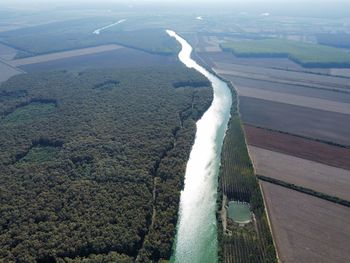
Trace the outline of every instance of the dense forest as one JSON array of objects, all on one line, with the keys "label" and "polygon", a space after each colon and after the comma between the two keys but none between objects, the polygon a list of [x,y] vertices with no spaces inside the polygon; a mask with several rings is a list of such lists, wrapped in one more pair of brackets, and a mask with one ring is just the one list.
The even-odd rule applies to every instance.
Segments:
[{"label": "dense forest", "polygon": [[185,167],[195,135],[195,122],[212,102],[212,91],[208,82],[200,74],[179,65],[159,68],[92,71],[76,73],[60,72],[25,74],[12,78],[0,86],[0,262],[156,262],[170,257],[177,219],[180,190],[183,186]]},{"label": "dense forest", "polygon": [[[165,30],[161,28],[149,29],[143,29],[123,30],[123,24],[103,30],[100,34],[93,34],[94,30],[112,23],[116,22],[116,19],[100,19],[78,19],[51,23],[3,32],[0,32],[0,42],[19,50],[16,57],[19,58],[60,51],[82,48],[107,44],[118,44],[152,53],[166,55],[172,55],[177,53],[180,49],[179,45],[166,34]],[[132,22],[127,21],[127,25]]]},{"label": "dense forest", "polygon": [[[218,198],[218,208],[220,209],[217,216],[220,223],[218,229],[219,245],[219,262],[254,263],[260,262],[269,263],[277,262],[274,245],[268,224],[264,204],[257,177],[255,176],[253,167],[248,153],[243,131],[237,111],[237,103],[235,99],[231,111],[231,117],[226,134],[223,146],[221,158],[220,179],[219,190],[221,198]],[[252,222],[244,225],[236,223],[228,217],[222,210],[227,209],[227,203],[232,200],[249,203],[254,216]],[[236,100],[236,94],[233,90],[234,96]],[[223,214],[225,218],[222,218]]]}]

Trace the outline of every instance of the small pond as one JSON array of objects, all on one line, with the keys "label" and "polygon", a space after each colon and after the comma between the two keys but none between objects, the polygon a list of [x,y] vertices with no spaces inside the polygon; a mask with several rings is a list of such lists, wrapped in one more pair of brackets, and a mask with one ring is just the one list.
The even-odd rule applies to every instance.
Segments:
[{"label": "small pond", "polygon": [[234,201],[230,201],[228,204],[228,217],[232,219],[235,222],[241,224],[245,224],[250,222],[251,220],[251,212],[249,203]]}]

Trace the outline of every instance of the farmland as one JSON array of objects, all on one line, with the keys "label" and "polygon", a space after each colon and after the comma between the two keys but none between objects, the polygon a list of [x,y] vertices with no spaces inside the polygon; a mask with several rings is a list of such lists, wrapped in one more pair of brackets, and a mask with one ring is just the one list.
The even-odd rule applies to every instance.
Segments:
[{"label": "farmland", "polygon": [[315,262],[326,263],[331,262],[340,263],[347,262],[349,255],[348,242],[350,239],[350,227],[348,221],[350,214],[350,210],[346,207],[288,189],[265,182],[261,182],[262,189],[266,200],[269,216],[272,226],[274,238],[278,249],[281,262]]},{"label": "farmland", "polygon": [[225,51],[233,52],[236,56],[245,57],[287,57],[305,67],[350,67],[350,54],[335,48],[321,45],[305,43],[297,41],[278,39],[265,39],[267,40],[241,41],[229,42],[221,44],[221,48]]},{"label": "farmland", "polygon": [[243,122],[249,124],[253,125],[291,133],[294,134],[344,145],[350,145],[350,115],[337,113],[309,108],[258,99],[246,97],[240,97],[240,108]]},{"label": "farmland", "polygon": [[269,150],[282,153],[293,156],[336,167],[350,170],[350,149],[336,146],[324,143],[279,132],[256,127],[249,125],[245,125],[244,127],[246,138],[250,145]]},{"label": "farmland", "polygon": [[283,92],[268,91],[257,88],[243,87],[235,85],[240,96],[248,97],[276,102],[288,104],[292,105],[327,111],[338,113],[346,114],[350,114],[350,104],[346,103],[338,102],[326,99],[312,98],[304,96],[282,93]]},{"label": "farmland", "polygon": [[0,83],[4,81],[5,81],[11,77],[22,73],[21,70],[19,70],[7,64],[0,61]]},{"label": "farmland", "polygon": [[96,47],[81,49],[62,52],[55,53],[51,53],[46,55],[41,55],[33,57],[18,59],[13,60],[9,62],[12,66],[17,67],[30,64],[34,64],[46,62],[54,60],[87,55],[116,50],[122,48],[121,46],[115,45],[104,45]]},{"label": "farmland", "polygon": [[249,151],[253,160],[256,173],[262,175],[280,180],[297,185],[303,186],[310,189],[347,200],[350,200],[350,194],[348,189],[350,188],[350,171],[330,166],[292,156],[264,149],[253,146],[249,146]]},{"label": "farmland", "polygon": [[[155,67],[159,65],[170,65],[176,61],[175,56],[164,56],[153,54],[138,50],[127,48],[122,48],[109,51],[66,58],[39,63],[31,64],[21,66],[19,67],[27,72],[53,71],[58,70],[81,71],[93,68],[99,69],[108,68],[120,68],[143,67]],[[34,57],[30,59],[36,59]]]},{"label": "farmland", "polygon": [[287,84],[307,87],[344,92],[342,93],[349,91],[350,87],[350,78],[341,78],[333,76],[325,75],[314,74],[302,72],[293,71],[289,71],[278,69],[261,67],[242,65],[227,63],[215,62],[215,67],[214,68],[217,73],[222,74],[231,75],[235,77],[241,77],[265,81],[275,82],[281,84]]},{"label": "farmland", "polygon": [[[331,197],[340,198],[346,202],[350,199],[348,192],[350,187],[349,160],[350,117],[349,113],[350,93],[350,78],[335,76],[337,70],[345,72],[349,69],[311,68],[305,67],[286,58],[258,57],[240,57],[228,52],[206,52],[204,47],[208,46],[203,39],[201,50],[195,54],[202,63],[212,68],[215,72],[228,81],[236,88],[239,98],[239,110],[244,127],[250,155],[253,162],[256,174],[280,180],[284,187],[260,181],[278,255],[281,262],[344,262],[349,255],[344,246],[336,247],[338,236],[346,244],[350,239],[349,230],[345,220],[349,208],[319,198]],[[239,254],[243,257],[251,252],[246,247],[254,248],[252,236],[236,236],[233,243],[245,245],[235,246],[228,240],[222,248],[228,262],[236,262]],[[233,194],[241,198],[246,196],[249,188],[245,188],[246,183],[245,178],[234,173],[224,176],[222,188],[224,193]],[[318,197],[312,196],[296,191],[298,189],[311,189]],[[317,251],[324,246],[327,252],[321,256]],[[327,236],[326,240],[318,238],[320,231]],[[227,186],[232,185],[239,189],[238,194]],[[333,214],[337,223],[330,223]],[[249,169],[244,169],[239,174],[246,174]],[[231,164],[235,167],[240,167],[240,164]],[[342,231],[348,231],[343,236]],[[242,41],[236,39],[234,43]]]}]

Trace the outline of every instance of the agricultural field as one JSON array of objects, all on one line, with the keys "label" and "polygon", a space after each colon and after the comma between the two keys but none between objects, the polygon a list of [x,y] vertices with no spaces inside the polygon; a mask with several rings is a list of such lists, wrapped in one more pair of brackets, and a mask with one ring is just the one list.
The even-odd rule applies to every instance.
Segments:
[{"label": "agricultural field", "polygon": [[350,195],[349,191],[350,185],[350,171],[343,169],[334,167],[288,155],[260,148],[253,146],[249,146],[249,152],[253,161],[256,174],[277,179],[289,183],[307,188],[333,196],[347,200],[350,200]]},{"label": "agricultural field", "polygon": [[300,64],[304,67],[324,67],[328,68],[333,67],[350,67],[350,54],[341,50],[335,48],[322,45],[313,44],[296,41],[281,39],[267,39],[263,40],[255,40],[235,41],[224,43],[220,45],[223,50],[231,52],[240,57],[286,57]]},{"label": "agricultural field", "polygon": [[[306,68],[286,58],[240,57],[228,52],[203,52],[195,53],[202,64],[211,68],[235,87],[239,97],[239,108],[251,157],[254,165],[255,173],[317,191],[322,194],[350,200],[348,190],[350,186],[350,155],[349,127],[350,78],[331,76],[331,74],[338,75],[334,70],[345,71],[348,69],[314,68]],[[348,255],[345,246],[350,240],[350,233],[346,221],[348,208],[316,197],[307,195],[287,188],[260,181],[278,255],[281,262],[345,262]],[[223,248],[229,259],[227,262],[237,262],[236,256],[250,254],[249,249],[244,250],[228,242]],[[241,186],[241,191],[236,196],[246,196],[247,189],[242,188],[244,180],[236,176],[227,176],[222,189],[230,194],[236,193],[228,190],[227,185]],[[253,247],[250,236],[236,238],[236,243],[246,245],[242,247]],[[324,246],[327,252],[322,256],[317,252]],[[326,240],[320,239],[318,233],[326,233]],[[336,247],[338,238],[342,240],[342,247]],[[333,212],[336,219],[335,223],[328,222],[332,217]],[[344,235],[341,231],[348,231]],[[277,194],[275,188],[280,190]]]},{"label": "agricultural field", "polygon": [[349,170],[350,170],[350,149],[336,146],[288,134],[256,127],[249,125],[245,125],[244,128],[246,138],[250,146],[254,146],[272,151],[281,153],[320,163]]},{"label": "agricultural field", "polygon": [[[309,98],[314,98],[331,101],[339,102],[349,104],[350,102],[350,93],[336,92],[330,89],[320,89],[312,87],[289,84],[285,84],[273,81],[267,81],[259,80],[248,78],[244,78],[236,77],[228,75],[221,75],[226,79],[232,82],[233,85],[239,89],[241,87],[247,87],[256,89],[260,89],[264,91],[268,91],[284,93],[288,96],[289,94],[294,95],[301,96]],[[329,85],[330,88],[334,85]]]},{"label": "agricultural field", "polygon": [[350,252],[348,248],[350,237],[350,227],[348,219],[350,218],[350,209],[341,205],[332,203],[315,197],[301,193],[279,186],[265,182],[260,182],[267,206],[267,209],[272,227],[273,236],[277,247],[279,259],[283,262],[294,262],[307,263],[312,262],[327,263],[331,262],[338,263],[342,263],[347,262],[350,256]]},{"label": "agricultural field", "polygon": [[[20,68],[27,72],[53,71],[57,70],[80,71],[93,68],[97,69],[110,68],[120,68],[143,67],[155,67],[161,65],[167,66],[173,64],[176,60],[176,56],[165,56],[153,54],[138,50],[127,48],[121,48],[119,49],[80,56],[76,56],[72,57],[45,62],[20,66]],[[34,57],[29,59],[36,59]]]},{"label": "agricultural field", "polygon": [[11,60],[16,56],[17,52],[18,51],[12,48],[7,46],[0,43],[0,59],[7,60],[5,61]]},{"label": "agricultural field", "polygon": [[240,109],[243,122],[252,125],[271,129],[290,133],[311,138],[343,145],[350,145],[350,115],[337,113],[292,105],[247,97],[240,97]]},{"label": "agricultural field", "polygon": [[304,96],[282,93],[283,92],[268,91],[256,88],[244,87],[239,86],[235,85],[238,91],[239,96],[241,96],[282,103],[298,106],[327,111],[338,113],[346,114],[350,114],[350,104],[348,103],[337,102],[329,100],[316,98],[312,98]]},{"label": "agricultural field", "polygon": [[62,52],[52,53],[45,55],[41,55],[33,57],[18,59],[13,60],[9,62],[8,63],[14,67],[18,67],[26,65],[31,64],[41,63],[50,61],[68,58],[93,54],[110,51],[115,50],[122,48],[121,46],[115,45],[103,45],[91,48],[87,48],[74,50]]},{"label": "agricultural field", "polygon": [[15,68],[7,64],[0,61],[0,83],[5,81],[9,79],[11,77],[22,73],[22,71]]},{"label": "agricultural field", "polygon": [[215,62],[214,70],[219,74],[231,75],[235,77],[242,77],[259,80],[268,81],[284,84],[289,84],[293,85],[311,87],[342,92],[349,92],[350,88],[350,78],[341,78],[333,76],[315,74],[293,71],[289,71],[277,69],[259,67],[227,63]]}]

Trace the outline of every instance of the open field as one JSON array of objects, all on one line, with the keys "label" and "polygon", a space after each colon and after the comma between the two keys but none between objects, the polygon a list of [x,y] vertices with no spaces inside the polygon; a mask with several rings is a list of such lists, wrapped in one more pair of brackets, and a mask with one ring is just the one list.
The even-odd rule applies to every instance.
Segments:
[{"label": "open field", "polygon": [[221,44],[221,48],[225,51],[233,52],[236,56],[247,57],[287,57],[305,67],[350,67],[350,54],[339,49],[321,45],[281,39],[266,39],[262,40],[248,40],[228,42]]},{"label": "open field", "polygon": [[255,126],[263,127],[313,138],[332,142],[345,145],[350,145],[350,116],[346,114],[343,114],[303,107],[286,104],[241,96],[240,99],[240,109],[243,122],[247,124],[251,124]]},{"label": "open field", "polygon": [[255,127],[246,124],[244,127],[247,140],[249,145],[298,157],[332,166],[350,170],[350,149],[335,146],[299,137],[278,132]]},{"label": "open field", "polygon": [[311,189],[347,200],[350,200],[350,171],[299,158],[293,156],[271,151],[253,146],[249,146],[249,151],[254,164],[256,174],[266,176]]},{"label": "open field", "polygon": [[6,60],[10,60],[14,58],[16,56],[17,52],[16,50],[12,48],[7,46],[0,43],[0,58]]},{"label": "open field", "polygon": [[347,248],[350,241],[350,225],[348,220],[350,217],[350,209],[330,202],[265,182],[260,182],[264,194],[269,216],[271,221],[274,238],[281,262],[286,263],[292,262],[305,263],[315,262],[320,263],[342,263],[347,262],[350,256],[350,250]]},{"label": "open field", "polygon": [[22,73],[21,70],[18,70],[0,61],[0,83],[5,81],[9,79],[11,77]]},{"label": "open field", "polygon": [[259,67],[266,68],[278,69],[294,71],[307,72],[317,73],[324,74],[330,74],[329,70],[325,68],[304,68],[300,65],[286,58],[254,58],[252,57],[248,58],[236,57],[233,53],[223,52],[198,52],[198,55],[207,63],[213,65],[213,62],[227,63]]},{"label": "open field", "polygon": [[267,91],[255,88],[244,87],[235,85],[238,91],[238,94],[241,96],[260,99],[288,104],[316,109],[334,112],[346,114],[350,114],[350,104],[346,103],[336,102],[329,100],[315,98],[311,98],[303,96],[281,93],[282,92]]},{"label": "open field", "polygon": [[80,71],[93,68],[119,68],[142,67],[153,67],[159,65],[171,65],[176,59],[176,57],[170,56],[165,56],[153,54],[129,48],[123,48],[104,52],[72,57],[35,64],[29,64],[20,67],[27,72],[51,71],[58,70]]},{"label": "open field", "polygon": [[32,64],[47,62],[49,61],[63,59],[72,57],[81,56],[99,53],[118,49],[122,48],[123,47],[116,45],[112,44],[110,45],[103,45],[95,47],[79,49],[75,50],[60,52],[43,55],[41,55],[33,57],[18,59],[13,60],[8,63],[12,65],[12,66],[17,67],[25,65]]},{"label": "open field", "polygon": [[217,73],[249,78],[268,81],[277,82],[285,84],[299,85],[333,90],[350,90],[350,78],[342,78],[331,76],[313,74],[301,72],[288,71],[276,69],[257,67],[243,65],[239,65],[227,63],[222,63],[216,62],[214,69]]},{"label": "open field", "polygon": [[226,79],[232,82],[234,86],[239,88],[239,86],[252,88],[259,89],[266,91],[278,92],[283,93],[287,95],[289,94],[307,97],[311,98],[315,98],[328,100],[346,103],[350,103],[350,93],[337,92],[330,90],[318,89],[310,87],[301,86],[288,84],[284,84],[270,81],[256,80],[248,78],[244,78],[236,77],[229,75],[221,75]]},{"label": "open field", "polygon": [[333,68],[331,69],[330,70],[330,71],[332,75],[336,75],[348,77],[350,78],[350,68],[341,69]]}]

